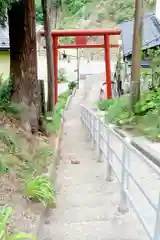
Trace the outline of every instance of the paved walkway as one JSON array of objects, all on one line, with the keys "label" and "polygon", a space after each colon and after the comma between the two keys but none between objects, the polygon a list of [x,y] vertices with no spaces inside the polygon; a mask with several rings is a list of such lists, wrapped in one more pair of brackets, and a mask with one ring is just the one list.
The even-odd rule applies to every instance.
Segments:
[{"label": "paved walkway", "polygon": [[[146,239],[148,238],[143,238],[144,234],[137,219],[132,212],[123,215],[118,212],[117,209],[119,202],[119,186],[116,181],[110,182],[105,181],[104,164],[96,162],[95,152],[91,150],[91,145],[86,135],[86,131],[80,121],[80,103],[84,103],[84,98],[83,87],[76,94],[68,110],[65,115],[65,120],[63,138],[61,148],[60,164],[57,175],[58,175],[57,184],[57,208],[51,211],[42,228],[41,227],[40,239],[43,240],[94,240],[138,240]],[[72,164],[72,161],[79,161],[79,164]],[[91,96],[87,96],[88,102]]]}]

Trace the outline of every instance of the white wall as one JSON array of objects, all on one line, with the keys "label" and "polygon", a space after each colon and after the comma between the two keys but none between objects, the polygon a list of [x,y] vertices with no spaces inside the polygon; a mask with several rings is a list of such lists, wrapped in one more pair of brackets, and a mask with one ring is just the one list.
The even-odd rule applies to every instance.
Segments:
[{"label": "white wall", "polygon": [[156,3],[156,16],[160,21],[160,0],[157,0]]}]

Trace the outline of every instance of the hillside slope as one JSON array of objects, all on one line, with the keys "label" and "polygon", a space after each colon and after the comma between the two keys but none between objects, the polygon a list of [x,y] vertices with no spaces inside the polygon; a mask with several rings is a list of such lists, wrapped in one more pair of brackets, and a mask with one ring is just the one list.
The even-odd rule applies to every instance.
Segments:
[{"label": "hillside slope", "polygon": [[[92,2],[87,4],[77,12],[74,16],[68,17],[61,16],[60,28],[67,29],[72,29],[76,28],[81,29],[101,29],[103,28],[107,29],[112,28],[117,28],[117,26],[115,22],[110,19],[109,19],[107,11],[108,5],[108,0],[104,0],[100,2],[94,1]],[[85,58],[89,58],[89,55],[92,55],[94,59],[104,59],[104,56],[103,49],[85,49],[82,54]],[[98,44],[103,43],[103,38],[94,36],[94,37],[89,38],[88,43],[96,43]],[[117,43],[117,37],[112,37],[111,41],[115,43]]]},{"label": "hillside slope", "polygon": [[[82,7],[76,14],[72,15],[68,10],[66,6],[63,6],[63,11],[59,20],[59,27],[65,29],[72,29],[76,28],[81,29],[110,29],[110,28],[114,29],[118,29],[118,24],[124,20],[132,19],[134,12],[134,0],[121,0],[117,1],[113,0],[100,0],[102,1],[93,0]],[[103,50],[95,49],[89,49],[88,51],[86,48],[82,55],[85,55],[85,58],[88,58],[88,55],[93,55],[97,59],[104,59]],[[88,43],[103,43],[103,38],[94,36],[96,37],[89,38]],[[147,0],[147,4],[145,6],[145,11],[149,11],[153,10],[154,6],[153,4],[149,5]],[[117,43],[120,38],[115,36],[110,38],[111,43]],[[112,55],[115,55],[117,52],[116,48],[111,50]]]}]

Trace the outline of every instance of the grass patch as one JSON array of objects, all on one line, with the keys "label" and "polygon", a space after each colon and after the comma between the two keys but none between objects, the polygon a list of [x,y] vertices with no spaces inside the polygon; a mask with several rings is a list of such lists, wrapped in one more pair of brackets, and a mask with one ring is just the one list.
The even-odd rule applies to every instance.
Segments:
[{"label": "grass patch", "polygon": [[48,134],[57,133],[60,127],[60,124],[63,112],[64,109],[68,98],[71,93],[71,90],[69,90],[63,93],[58,97],[58,101],[55,107],[54,112],[55,113],[47,113],[47,115],[45,119],[43,119],[44,130],[45,129],[47,133]]},{"label": "grass patch", "polygon": [[155,88],[150,90],[150,91],[146,93],[141,95],[141,98],[139,102],[135,105],[134,112],[130,112],[130,99],[129,95],[125,95],[121,97],[118,99],[113,100],[109,102],[107,100],[99,104],[98,105],[99,109],[103,111],[106,111],[106,122],[109,122],[114,124],[124,129],[133,131],[134,133],[140,135],[138,134],[143,135],[152,140],[156,141],[160,141],[160,90],[159,88]]},{"label": "grass patch", "polygon": [[55,195],[55,191],[54,191],[52,182],[50,180],[47,176],[42,175],[40,176],[36,176],[38,177],[27,180],[25,187],[25,196],[32,200],[36,201],[41,202],[45,205],[47,205],[47,204],[51,207],[53,204],[55,208],[56,206]]},{"label": "grass patch", "polygon": [[[25,225],[30,221],[34,221],[40,212],[39,204],[35,203],[42,203],[51,206],[56,206],[55,195],[55,190],[52,183],[46,175],[48,171],[48,166],[52,163],[54,154],[55,134],[59,129],[61,118],[68,96],[72,91],[70,90],[60,95],[55,110],[54,114],[46,114],[52,118],[44,120],[47,128],[51,134],[49,138],[42,133],[35,134],[25,131],[21,128],[19,116],[22,114],[23,109],[18,105],[14,105],[10,102],[11,98],[10,92],[11,90],[10,81],[4,82],[4,86],[0,81],[0,195],[4,197],[0,201],[1,206],[8,205],[14,208],[13,215],[8,223],[10,209],[0,211],[0,239],[6,240],[23,239],[35,239],[30,235],[25,235],[25,233],[18,233],[11,236],[8,232],[15,232],[14,229],[20,229],[19,222]],[[33,203],[27,203],[28,199],[32,200]],[[24,215],[20,215],[20,211],[24,213]],[[29,206],[30,211],[27,210]],[[7,232],[6,229],[6,223],[7,225]]]},{"label": "grass patch", "polygon": [[32,240],[36,240],[36,238],[30,234],[29,234],[22,232],[15,233],[9,234],[7,230],[7,226],[8,226],[9,219],[12,213],[12,208],[8,207],[9,208],[4,207],[0,212],[0,239],[3,240],[18,240],[16,239],[23,240],[28,239]]},{"label": "grass patch", "polygon": [[98,107],[100,110],[101,111],[107,111],[110,105],[111,106],[114,102],[114,100],[112,99],[108,99],[110,100],[99,100],[98,103]]}]

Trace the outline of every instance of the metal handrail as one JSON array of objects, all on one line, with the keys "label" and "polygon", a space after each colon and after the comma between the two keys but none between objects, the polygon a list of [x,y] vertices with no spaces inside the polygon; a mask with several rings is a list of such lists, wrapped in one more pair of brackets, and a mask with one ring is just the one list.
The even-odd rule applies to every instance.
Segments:
[{"label": "metal handrail", "polygon": [[[120,184],[121,191],[120,198],[119,211],[123,213],[127,212],[129,209],[129,203],[133,209],[145,231],[147,235],[150,240],[160,240],[160,179],[160,168],[153,163],[144,155],[140,152],[131,144],[131,140],[128,138],[124,138],[117,133],[112,125],[108,125],[103,122],[93,111],[82,105],[81,106],[81,120],[86,128],[93,147],[96,151],[98,161],[102,162],[104,159],[106,170],[106,180],[111,181],[113,172]],[[149,183],[147,185],[147,190],[144,186],[144,180],[140,177],[138,172],[141,167],[145,178],[154,178],[153,180],[155,181],[152,187],[157,186],[156,193],[157,201],[152,195],[151,189],[147,192],[148,187]],[[149,218],[143,215],[139,208],[141,208],[140,201],[142,204],[142,195],[145,202],[150,206],[143,210],[146,213],[150,213]],[[118,172],[118,164],[120,165],[120,175]],[[147,220],[150,220],[151,224],[147,224]],[[117,141],[118,151],[116,148],[116,143]],[[138,160],[138,165],[136,164],[136,160]],[[114,162],[118,162],[115,166]]]}]

